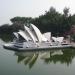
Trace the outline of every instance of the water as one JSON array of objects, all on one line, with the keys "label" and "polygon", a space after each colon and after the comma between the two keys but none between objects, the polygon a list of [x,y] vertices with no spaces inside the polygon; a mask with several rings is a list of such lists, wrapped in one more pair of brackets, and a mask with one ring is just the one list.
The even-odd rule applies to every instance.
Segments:
[{"label": "water", "polygon": [[0,75],[75,75],[75,50],[73,49],[69,49],[63,50],[59,49],[61,50],[55,50],[53,51],[54,50],[46,51],[39,51],[23,52],[17,52],[9,50],[4,49],[2,46],[5,42],[3,41],[5,40],[0,39]]}]

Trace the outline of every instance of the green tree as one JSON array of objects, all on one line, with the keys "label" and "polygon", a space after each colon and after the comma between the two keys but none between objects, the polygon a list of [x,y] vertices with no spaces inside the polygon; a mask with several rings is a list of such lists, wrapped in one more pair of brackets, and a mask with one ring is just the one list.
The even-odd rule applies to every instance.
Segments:
[{"label": "green tree", "polygon": [[31,17],[15,17],[9,20],[14,24],[14,23],[19,24],[26,24],[26,25],[30,23],[31,23],[32,19]]},{"label": "green tree", "polygon": [[63,11],[64,12],[64,16],[67,17],[69,16],[69,8],[65,7]]}]

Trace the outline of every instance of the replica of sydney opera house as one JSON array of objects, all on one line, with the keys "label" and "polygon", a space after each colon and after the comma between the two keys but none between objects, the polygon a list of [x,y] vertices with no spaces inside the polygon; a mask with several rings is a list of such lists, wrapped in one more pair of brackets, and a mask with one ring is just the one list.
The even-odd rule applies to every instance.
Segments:
[{"label": "replica of sydney opera house", "polygon": [[35,50],[48,49],[57,48],[70,47],[70,45],[68,44],[63,44],[63,41],[64,37],[53,37],[51,36],[51,32],[47,32],[43,34],[40,32],[40,31],[35,25],[31,24],[29,27],[25,26],[24,27],[25,30],[19,30],[19,32],[14,33],[15,37],[15,41],[12,42],[4,45],[4,48],[16,50]]}]

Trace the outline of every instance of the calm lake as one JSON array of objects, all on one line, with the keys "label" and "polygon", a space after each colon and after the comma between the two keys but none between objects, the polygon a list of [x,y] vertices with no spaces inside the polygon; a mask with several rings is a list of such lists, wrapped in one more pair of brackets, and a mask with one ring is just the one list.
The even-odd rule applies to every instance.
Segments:
[{"label": "calm lake", "polygon": [[5,40],[5,37],[1,37],[0,42],[0,75],[75,75],[75,49],[69,49],[61,50],[63,49],[57,50],[41,51],[34,51],[26,52],[28,51],[24,52],[17,52],[9,50],[4,49],[2,45],[7,42],[10,42],[7,40]]}]

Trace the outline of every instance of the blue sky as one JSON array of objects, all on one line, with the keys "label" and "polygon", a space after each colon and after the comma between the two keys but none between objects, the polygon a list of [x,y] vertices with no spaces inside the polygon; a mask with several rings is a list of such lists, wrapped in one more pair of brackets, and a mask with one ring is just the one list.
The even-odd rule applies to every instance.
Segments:
[{"label": "blue sky", "polygon": [[56,10],[62,13],[62,12],[64,8],[65,7],[69,7],[70,8],[70,12],[71,14],[75,13],[75,1],[73,0],[0,0],[0,26],[1,24],[10,23],[10,19],[16,16],[20,16],[23,17],[21,16],[26,17],[36,17],[40,15],[45,13],[46,10],[50,10],[48,9],[52,6],[56,8]]}]

